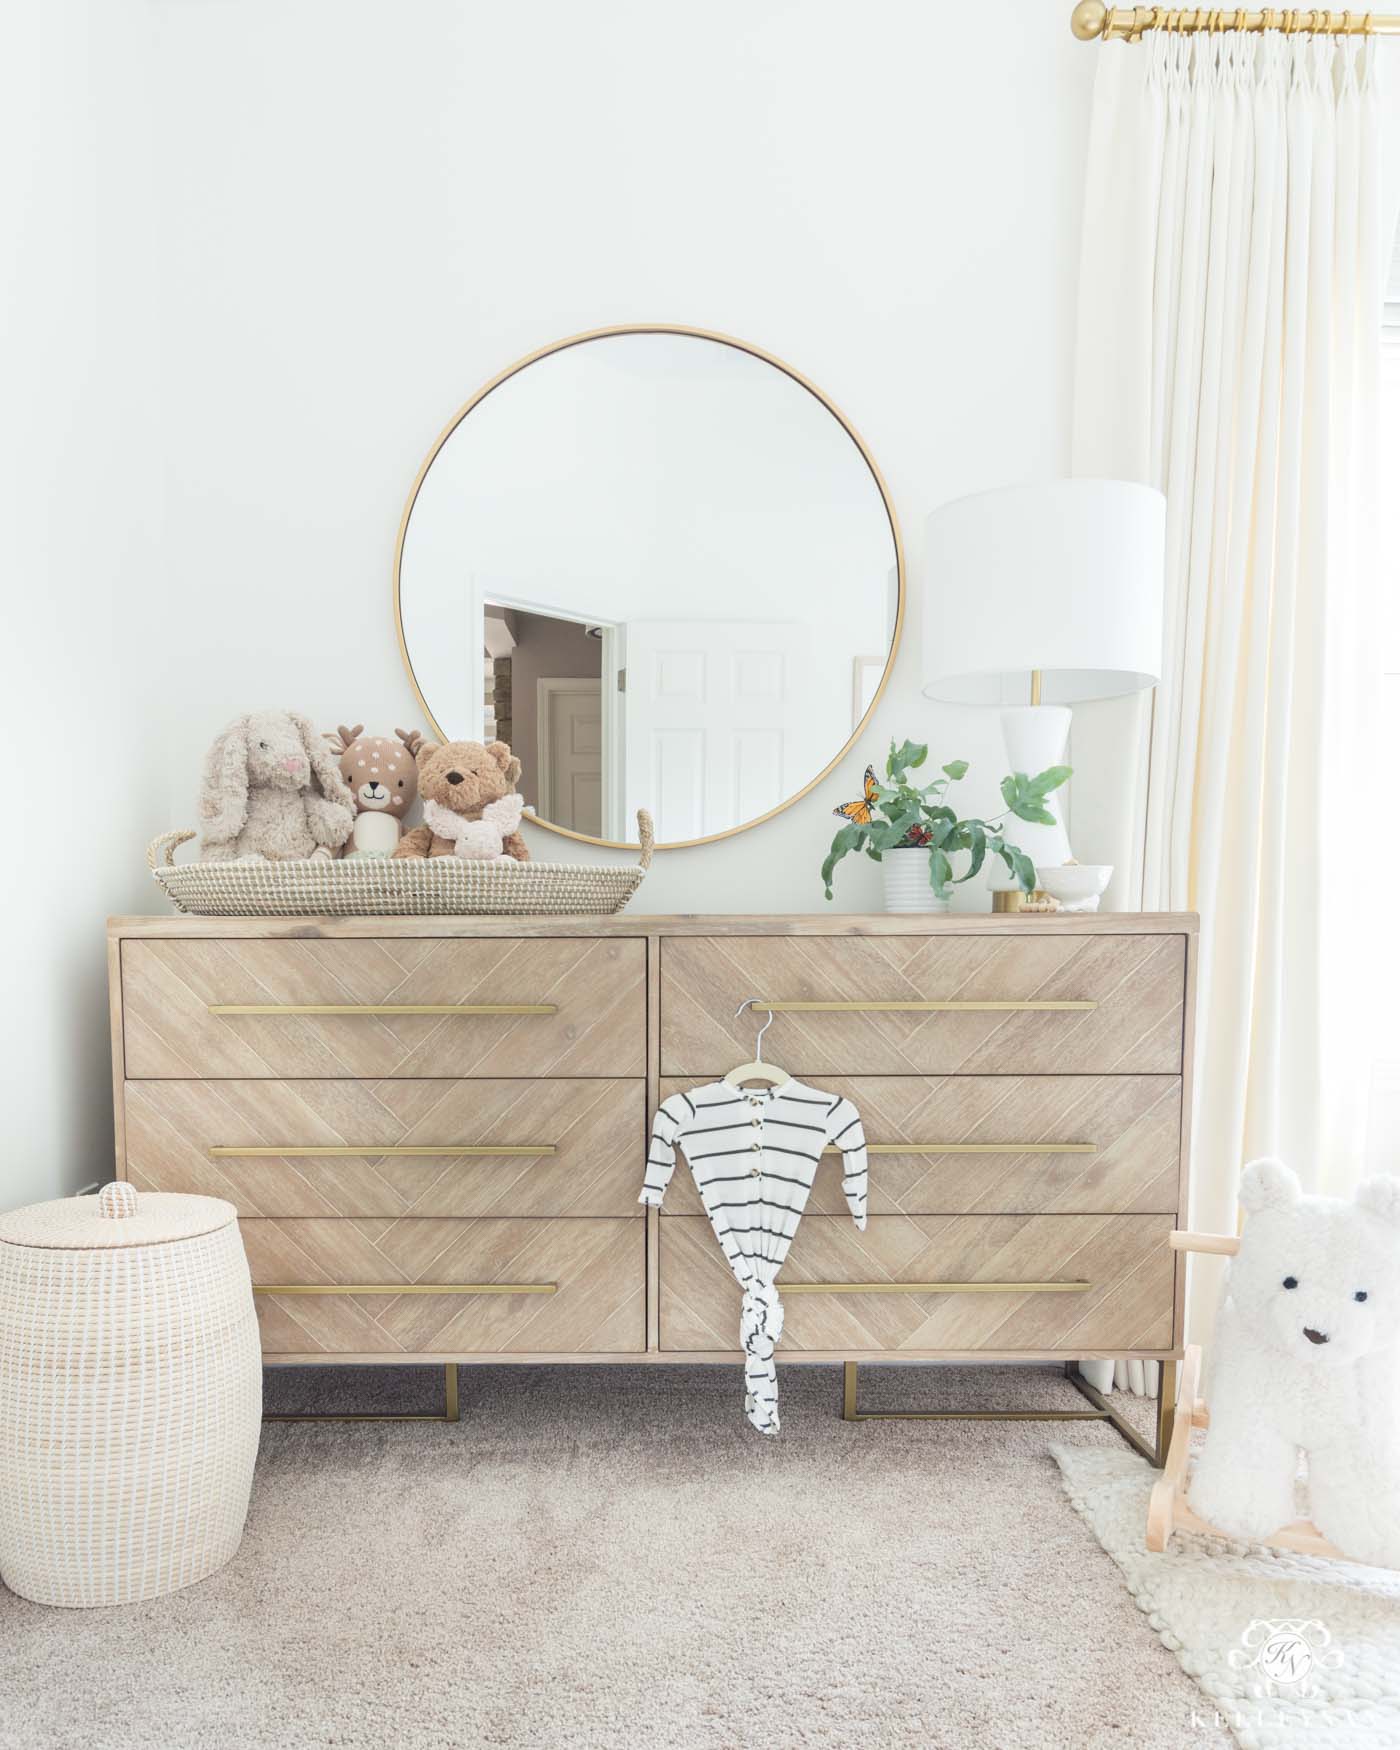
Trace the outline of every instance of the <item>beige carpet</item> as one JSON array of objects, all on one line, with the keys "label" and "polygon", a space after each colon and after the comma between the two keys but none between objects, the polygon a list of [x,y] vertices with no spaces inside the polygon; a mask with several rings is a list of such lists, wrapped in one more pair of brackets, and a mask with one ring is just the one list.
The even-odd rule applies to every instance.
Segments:
[{"label": "beige carpet", "polygon": [[[247,1538],[234,1562],[212,1579],[167,1599],[119,1610],[64,1612],[29,1605],[0,1589],[0,1745],[10,1750],[185,1746],[433,1750],[475,1745],[645,1750],[779,1750],[801,1746],[970,1750],[1145,1750],[1228,1744],[1201,1696],[1129,1597],[1116,1568],[1063,1496],[1050,1445],[1117,1441],[1097,1424],[842,1423],[838,1368],[781,1367],[783,1434],[769,1441],[743,1424],[738,1368],[464,1368],[461,1424],[276,1425],[266,1429]],[[895,1368],[861,1381],[871,1406],[941,1402],[1080,1404],[1064,1381],[1044,1372]],[[279,1407],[320,1407],[377,1392],[380,1407],[410,1407],[437,1388],[434,1373],[362,1371],[273,1376]]]}]

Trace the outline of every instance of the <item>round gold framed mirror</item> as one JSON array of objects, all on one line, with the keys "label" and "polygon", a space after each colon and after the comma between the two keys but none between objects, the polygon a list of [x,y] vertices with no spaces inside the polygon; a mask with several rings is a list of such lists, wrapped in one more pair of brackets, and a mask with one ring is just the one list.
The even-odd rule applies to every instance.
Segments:
[{"label": "round gold framed mirror", "polygon": [[878,466],[841,412],[796,370],[746,342],[695,328],[648,324],[593,330],[530,353],[485,385],[455,414],[420,467],[401,520],[394,565],[394,609],[403,660],[429,726],[440,739],[505,739],[524,764],[520,788],[539,825],[587,842],[628,849],[638,805],[654,814],[658,849],[713,842],[770,818],[811,790],[854,744],[885,688],[897,650],[905,605],[905,567],[897,519]]}]

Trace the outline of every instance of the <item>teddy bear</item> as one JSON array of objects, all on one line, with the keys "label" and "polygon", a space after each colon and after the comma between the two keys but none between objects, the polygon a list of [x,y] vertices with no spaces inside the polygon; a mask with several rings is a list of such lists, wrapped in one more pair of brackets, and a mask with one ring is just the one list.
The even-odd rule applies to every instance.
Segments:
[{"label": "teddy bear", "polygon": [[400,840],[403,821],[418,795],[418,776],[414,756],[423,739],[420,732],[395,729],[396,740],[363,734],[364,724],[348,727],[341,724],[335,733],[324,736],[338,758],[340,773],[352,793],[355,817],[351,833],[340,852],[341,857],[389,857]]},{"label": "teddy bear", "polygon": [[1209,1431],[1188,1490],[1191,1507],[1222,1532],[1245,1540],[1265,1537],[1297,1518],[1295,1483],[1299,1448],[1307,1454],[1312,1520],[1324,1537],[1353,1560],[1382,1565],[1400,1564],[1400,1178],[1378,1176],[1361,1184],[1352,1201],[1302,1194],[1296,1174],[1278,1160],[1261,1159],[1244,1169],[1239,1197],[1248,1217],[1229,1274],[1213,1341]]},{"label": "teddy bear", "polygon": [[199,808],[202,861],[291,860],[332,856],[350,835],[354,817],[353,800],[335,762],[309,718],[296,712],[268,710],[237,717],[216,739],[206,757]]},{"label": "teddy bear", "polygon": [[443,744],[423,742],[417,750],[417,770],[425,824],[405,833],[392,855],[397,858],[417,858],[453,855],[528,862],[530,853],[518,829],[523,803],[512,787],[523,768],[504,742],[453,741]]}]

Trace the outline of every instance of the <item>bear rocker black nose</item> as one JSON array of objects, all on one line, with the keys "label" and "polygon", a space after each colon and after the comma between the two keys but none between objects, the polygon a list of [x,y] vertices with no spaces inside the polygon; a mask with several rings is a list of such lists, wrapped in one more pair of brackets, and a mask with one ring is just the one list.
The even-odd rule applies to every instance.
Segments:
[{"label": "bear rocker black nose", "polygon": [[1305,1327],[1303,1333],[1310,1342],[1317,1345],[1324,1344],[1330,1340],[1327,1334],[1321,1333],[1311,1328]]},{"label": "bear rocker black nose", "polygon": [[457,771],[452,771],[447,774],[447,782],[453,785],[460,784],[463,780],[463,774]]}]

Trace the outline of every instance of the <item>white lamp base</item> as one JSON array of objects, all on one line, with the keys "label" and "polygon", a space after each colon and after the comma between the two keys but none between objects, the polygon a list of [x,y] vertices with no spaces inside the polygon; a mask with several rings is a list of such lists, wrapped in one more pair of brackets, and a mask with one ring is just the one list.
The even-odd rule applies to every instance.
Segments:
[{"label": "white lamp base", "polygon": [[[1036,705],[1003,709],[1001,719],[1009,772],[1022,772],[1031,777],[1063,761],[1073,715],[1068,707]],[[1047,807],[1057,818],[1054,826],[1025,821],[1008,814],[1001,826],[1003,836],[1023,851],[1036,866],[1055,867],[1068,862],[1072,853],[1062,818],[1063,789],[1047,797]],[[1015,890],[1019,886],[999,857],[987,859],[986,887],[993,892]]]}]

